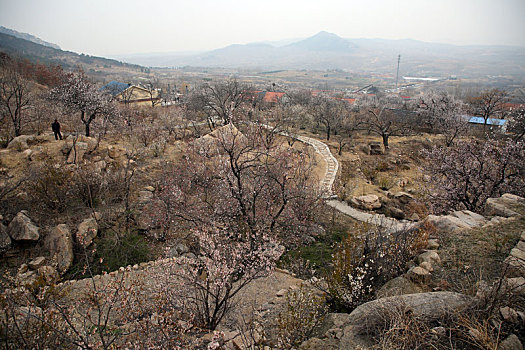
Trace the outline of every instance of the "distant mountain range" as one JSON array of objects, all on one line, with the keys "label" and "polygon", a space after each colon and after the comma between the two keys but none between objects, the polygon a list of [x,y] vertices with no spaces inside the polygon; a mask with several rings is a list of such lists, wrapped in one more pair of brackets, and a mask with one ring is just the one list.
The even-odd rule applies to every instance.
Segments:
[{"label": "distant mountain range", "polygon": [[236,44],[203,53],[185,55],[183,54],[125,55],[116,57],[127,62],[154,67],[172,67],[193,66],[204,67],[249,68],[265,70],[278,69],[341,69],[357,72],[374,72],[393,73],[397,64],[397,55],[401,55],[400,75],[432,76],[455,75],[461,76],[512,75],[525,76],[525,47],[495,46],[461,46],[423,42],[414,40],[358,39],[346,39],[324,31],[311,37],[282,45],[273,44],[269,42],[244,44]]},{"label": "distant mountain range", "polygon": [[195,53],[163,53],[116,56],[118,60],[92,56],[60,50],[58,46],[44,41],[30,34],[21,33],[0,26],[0,51],[25,57],[31,60],[46,63],[60,64],[66,68],[73,68],[80,65],[101,76],[112,70],[123,68],[131,73],[135,71],[147,71],[143,66],[152,67],[218,67],[232,69],[242,68],[262,71],[275,70],[319,70],[342,69],[350,72],[365,73],[395,74],[398,55],[401,55],[400,76],[435,77],[446,77],[452,75],[464,78],[486,76],[502,76],[512,81],[513,77],[525,78],[525,47],[499,46],[461,46],[423,42],[409,39],[401,40],[371,39],[346,39],[324,31],[306,39],[286,40],[245,44],[236,44],[210,51]]}]

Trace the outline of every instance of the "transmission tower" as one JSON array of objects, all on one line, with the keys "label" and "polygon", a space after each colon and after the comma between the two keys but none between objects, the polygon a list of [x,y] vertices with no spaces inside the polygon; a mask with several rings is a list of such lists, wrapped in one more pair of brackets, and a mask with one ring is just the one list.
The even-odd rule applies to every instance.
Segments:
[{"label": "transmission tower", "polygon": [[396,91],[398,87],[398,79],[399,73],[400,57],[400,53],[398,56],[397,65],[396,80]]}]

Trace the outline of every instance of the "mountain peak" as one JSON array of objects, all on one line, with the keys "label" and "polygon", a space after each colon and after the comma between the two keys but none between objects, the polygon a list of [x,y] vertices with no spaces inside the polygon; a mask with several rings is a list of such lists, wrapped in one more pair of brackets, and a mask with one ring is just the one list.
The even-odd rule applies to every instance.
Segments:
[{"label": "mountain peak", "polygon": [[287,46],[292,47],[299,48],[310,51],[320,51],[343,52],[350,52],[357,46],[347,39],[342,38],[335,34],[324,31],[320,31],[320,32],[308,38],[289,45]]}]

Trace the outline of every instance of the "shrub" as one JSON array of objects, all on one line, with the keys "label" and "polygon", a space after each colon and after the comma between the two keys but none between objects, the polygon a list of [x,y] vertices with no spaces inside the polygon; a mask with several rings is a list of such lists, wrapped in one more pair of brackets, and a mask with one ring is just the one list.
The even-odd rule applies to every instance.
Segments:
[{"label": "shrub", "polygon": [[354,231],[345,238],[332,258],[333,269],[327,277],[327,291],[329,295],[329,300],[336,310],[351,310],[372,297],[376,289],[387,281],[399,275],[405,268],[406,264],[418,251],[424,247],[428,238],[428,233],[423,229],[415,228],[402,230],[394,232],[385,227],[362,224],[356,226]]},{"label": "shrub", "polygon": [[286,298],[286,309],[279,314],[277,321],[277,337],[279,348],[284,349],[291,349],[297,347],[305,340],[310,337],[315,328],[321,323],[327,310],[324,298],[301,286],[300,288],[289,292]]}]

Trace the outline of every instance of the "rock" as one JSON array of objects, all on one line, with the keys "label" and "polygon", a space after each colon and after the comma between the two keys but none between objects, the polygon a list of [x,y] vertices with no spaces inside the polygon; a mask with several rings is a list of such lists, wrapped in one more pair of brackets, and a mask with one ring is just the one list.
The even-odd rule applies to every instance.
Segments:
[{"label": "rock", "polygon": [[413,213],[408,219],[411,221],[419,221],[420,219],[419,215],[417,213]]},{"label": "rock", "polygon": [[499,198],[491,198],[487,199],[485,206],[485,215],[492,216],[511,217],[518,216],[520,215],[509,207],[516,205],[516,202],[502,197]]},{"label": "rock", "polygon": [[424,269],[428,271],[429,272],[433,272],[433,270],[434,270],[432,266],[429,262],[425,261],[423,261],[419,266]]},{"label": "rock", "polygon": [[480,227],[484,225],[487,221],[483,216],[468,210],[464,210],[462,211],[456,211],[450,214],[452,216],[457,218],[463,222],[466,226],[471,227]]},{"label": "rock", "polygon": [[24,286],[29,287],[33,286],[37,283],[38,279],[38,275],[37,271],[30,270],[22,273],[19,273],[16,275],[15,282],[18,286]]},{"label": "rock", "polygon": [[503,340],[498,348],[498,350],[523,350],[523,346],[519,339],[515,334],[511,334],[504,340]]},{"label": "rock", "polygon": [[511,255],[510,255],[503,261],[506,265],[507,276],[511,278],[514,277],[520,277],[525,276],[525,261],[521,259],[515,257]]},{"label": "rock", "polygon": [[410,202],[414,200],[414,196],[406,192],[404,192],[400,191],[393,194],[393,197],[398,200],[398,201],[404,205],[406,205],[410,203]]},{"label": "rock", "polygon": [[7,231],[7,227],[1,223],[0,224],[0,252],[7,250],[11,247],[11,242],[12,244],[11,238],[8,234]]},{"label": "rock", "polygon": [[72,264],[74,259],[73,246],[73,241],[71,233],[67,225],[63,224],[59,224],[54,228],[51,231],[44,239],[44,246],[49,252],[52,260],[56,262],[57,270],[61,273],[66,272]]},{"label": "rock", "polygon": [[525,277],[515,277],[513,278],[507,278],[506,280],[506,284],[510,292],[516,294],[520,294],[525,296]]},{"label": "rock", "polygon": [[27,264],[30,269],[35,270],[44,265],[46,258],[44,257],[38,257],[32,260]]},{"label": "rock", "polygon": [[434,225],[439,232],[446,233],[451,233],[462,228],[469,228],[465,225],[457,218],[449,215],[443,216],[427,215],[426,221]]},{"label": "rock", "polygon": [[8,235],[15,241],[38,241],[39,237],[39,228],[35,225],[33,223],[29,217],[28,218],[25,211],[20,211],[15,217],[8,226],[7,231]]},{"label": "rock", "polygon": [[153,193],[150,191],[140,191],[139,194],[139,200],[138,198],[139,203],[143,203],[142,204],[150,202],[153,198]]},{"label": "rock", "polygon": [[434,264],[439,265],[442,263],[438,254],[435,250],[429,250],[421,254],[416,257],[416,262],[417,264],[421,264],[423,262],[427,262],[434,266]]},{"label": "rock", "polygon": [[363,195],[365,196],[353,197],[351,201],[354,205],[362,209],[367,210],[372,210],[381,208],[382,205],[377,195]]},{"label": "rock", "polygon": [[29,148],[29,143],[35,140],[35,136],[33,135],[21,135],[16,137],[12,140],[9,143],[7,148],[9,149],[13,149],[19,151],[23,151]]},{"label": "rock", "polygon": [[154,192],[155,190],[156,189],[152,186],[146,186],[142,189],[144,189],[144,191]]},{"label": "rock", "polygon": [[376,292],[376,297],[379,298],[399,295],[421,293],[425,290],[419,285],[402,276],[399,276],[389,281],[385,284]]},{"label": "rock", "polygon": [[444,327],[440,326],[439,327],[435,327],[430,330],[431,334],[438,339],[443,338],[446,336],[446,330]]},{"label": "rock", "polygon": [[75,147],[72,147],[67,159],[67,163],[72,163],[77,164],[83,160],[84,156],[88,149],[88,144],[84,142],[76,142],[74,146]]},{"label": "rock", "polygon": [[36,150],[31,153],[30,158],[31,161],[42,161],[49,158],[49,155],[45,152],[42,150]]},{"label": "rock", "polygon": [[500,308],[499,312],[504,321],[511,324],[516,324],[518,323],[520,318],[519,317],[518,313],[513,309],[507,306]]},{"label": "rock", "polygon": [[408,272],[406,273],[406,277],[413,282],[426,284],[430,282],[431,280],[431,275],[429,271],[419,266],[415,266],[415,267],[410,268]]},{"label": "rock", "polygon": [[27,272],[29,269],[28,265],[24,263],[24,264],[21,265],[18,270],[17,274],[21,274]]},{"label": "rock", "polygon": [[41,266],[37,271],[40,278],[44,281],[46,285],[51,285],[56,283],[60,278],[60,277],[56,269],[50,266]]},{"label": "rock", "polygon": [[102,173],[107,167],[107,163],[103,160],[101,160],[94,163],[93,162],[93,167],[94,171],[98,173]]},{"label": "rock", "polygon": [[79,242],[84,248],[89,246],[97,235],[98,231],[98,224],[95,218],[88,218],[83,221],[78,227],[76,236],[77,242]]},{"label": "rock", "polygon": [[108,155],[108,156],[113,159],[119,158],[125,154],[125,150],[122,149],[115,146],[111,146],[111,145],[107,147]]},{"label": "rock", "polygon": [[401,209],[394,207],[390,207],[388,210],[389,213],[391,217],[392,217],[399,220],[404,220],[405,218],[405,213]]},{"label": "rock", "polygon": [[33,152],[31,149],[27,149],[22,152],[22,157],[28,160],[31,160],[31,156]]},{"label": "rock", "polygon": [[515,247],[516,248],[511,249],[510,254],[512,256],[519,259],[524,260],[525,260],[525,251],[522,250]]},{"label": "rock", "polygon": [[70,142],[71,145],[75,140],[76,138],[76,143],[82,142],[87,144],[87,152],[92,152],[96,149],[97,145],[97,139],[93,137],[89,137],[82,134],[76,135],[71,134],[65,139]]},{"label": "rock", "polygon": [[438,239],[429,239],[427,245],[427,249],[432,250],[436,250],[438,249],[440,245]]},{"label": "rock", "polygon": [[378,299],[361,305],[352,311],[345,319],[345,323],[339,327],[343,329],[343,336],[339,343],[339,349],[355,349],[360,346],[366,348],[372,345],[372,341],[367,334],[367,331],[383,324],[385,315],[390,310],[401,307],[410,311],[413,316],[428,324],[441,319],[446,315],[459,311],[469,306],[473,299],[465,295],[452,292],[431,292],[429,293],[409,294]]},{"label": "rock", "polygon": [[279,290],[276,294],[277,297],[282,297],[286,295],[287,293],[287,289],[283,289]]},{"label": "rock", "polygon": [[175,248],[179,255],[182,255],[187,253],[191,251],[190,250],[185,244],[181,243],[178,243]]}]

